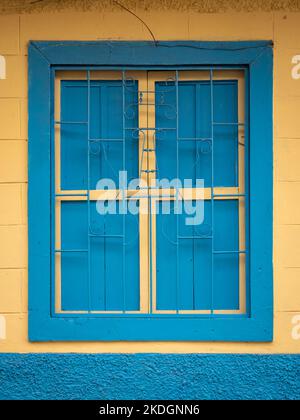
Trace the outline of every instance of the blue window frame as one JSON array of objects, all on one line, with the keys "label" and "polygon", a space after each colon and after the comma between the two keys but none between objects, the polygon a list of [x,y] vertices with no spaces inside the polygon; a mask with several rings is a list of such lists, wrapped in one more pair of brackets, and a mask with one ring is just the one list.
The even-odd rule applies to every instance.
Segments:
[{"label": "blue window frame", "polygon": [[[270,41],[229,43],[174,42],[154,44],[145,42],[31,42],[29,49],[29,339],[36,341],[273,341],[272,216],[272,125],[273,53]],[[119,170],[127,170],[129,179],[143,178],[149,183],[155,173],[160,178],[191,179],[193,192],[197,178],[205,180],[204,223],[198,228],[184,225],[185,214],[178,216],[175,211],[179,196],[170,200],[171,214],[164,215],[156,211],[145,219],[135,215],[98,215],[95,205],[98,179],[109,178],[115,182],[120,193],[118,174]],[[125,200],[141,206],[147,201],[147,206],[161,208],[163,200],[151,194],[148,183],[147,198],[141,193]],[[195,204],[195,197],[182,188],[183,201]],[[117,72],[121,77],[92,77],[95,72],[110,74]],[[234,75],[243,73],[244,96],[241,100],[239,78]],[[109,203],[111,199],[107,191],[100,201]],[[241,101],[244,105],[243,122],[240,113]],[[228,77],[216,77],[221,72],[227,73]],[[67,77],[65,72],[73,72],[73,77]],[[155,133],[155,141],[150,139],[150,133]],[[144,259],[144,247],[148,253]],[[147,145],[142,142],[146,135]]]}]

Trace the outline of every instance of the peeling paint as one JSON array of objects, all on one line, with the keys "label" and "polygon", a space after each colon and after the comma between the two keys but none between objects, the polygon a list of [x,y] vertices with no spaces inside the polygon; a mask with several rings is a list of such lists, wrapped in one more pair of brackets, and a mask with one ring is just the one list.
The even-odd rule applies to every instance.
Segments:
[{"label": "peeling paint", "polygon": [[[262,11],[288,11],[295,12],[300,11],[300,0],[201,0],[120,0],[121,4],[133,10],[171,10],[169,9],[182,11],[190,10],[196,12],[207,13],[211,13],[231,11],[245,12]],[[0,13],[28,13],[48,11],[56,12],[69,9],[81,11],[85,11],[109,9],[121,9],[113,0],[35,0],[0,0]]]}]

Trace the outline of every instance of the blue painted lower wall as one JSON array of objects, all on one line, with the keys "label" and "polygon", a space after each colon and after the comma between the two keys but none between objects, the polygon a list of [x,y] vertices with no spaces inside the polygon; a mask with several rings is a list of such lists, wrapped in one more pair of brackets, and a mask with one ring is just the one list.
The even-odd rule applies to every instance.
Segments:
[{"label": "blue painted lower wall", "polygon": [[280,356],[236,355],[79,355],[70,354],[52,355],[47,354],[37,355],[1,354],[0,359],[0,399],[94,399],[98,400],[135,399],[188,399],[300,399],[300,356],[284,355]]}]

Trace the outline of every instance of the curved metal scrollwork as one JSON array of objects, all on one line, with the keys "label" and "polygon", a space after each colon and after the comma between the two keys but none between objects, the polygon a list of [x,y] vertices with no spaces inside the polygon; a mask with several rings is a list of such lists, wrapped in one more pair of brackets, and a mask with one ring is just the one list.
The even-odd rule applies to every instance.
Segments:
[{"label": "curved metal scrollwork", "polygon": [[197,238],[201,238],[205,239],[213,237],[212,236],[212,226],[209,224],[205,223],[197,227],[195,227],[195,235]]},{"label": "curved metal scrollwork", "polygon": [[211,153],[212,153],[212,141],[209,139],[204,139],[199,142],[201,144],[198,144],[198,148],[201,154],[207,155]]},{"label": "curved metal scrollwork", "polygon": [[123,86],[125,90],[131,93],[135,93],[134,94],[138,93],[138,88],[135,80],[131,77],[126,77],[123,81]]},{"label": "curved metal scrollwork", "polygon": [[96,140],[94,141],[90,141],[89,144],[89,153],[96,156],[96,155],[100,154],[101,149],[101,145],[100,141],[96,141]]},{"label": "curved metal scrollwork", "polygon": [[139,105],[140,104],[135,102],[127,105],[126,106],[124,110],[124,117],[128,120],[134,120],[136,118],[137,114],[137,113],[136,109]]}]

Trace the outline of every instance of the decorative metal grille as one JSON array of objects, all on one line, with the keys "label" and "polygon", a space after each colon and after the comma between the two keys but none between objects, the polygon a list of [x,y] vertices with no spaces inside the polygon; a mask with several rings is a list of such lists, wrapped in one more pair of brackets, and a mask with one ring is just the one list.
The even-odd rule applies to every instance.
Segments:
[{"label": "decorative metal grille", "polygon": [[[245,316],[249,310],[248,263],[248,162],[247,69],[206,67],[194,69],[145,70],[123,69],[55,69],[55,105],[53,127],[52,227],[53,315],[76,316],[81,315],[108,316]],[[187,225],[183,223],[187,216],[179,211],[187,201],[192,205],[203,199],[204,221],[199,225]],[[96,205],[109,206],[113,201],[117,210],[117,215],[98,215]],[[109,178],[116,183],[116,188],[98,189],[96,183],[104,178]],[[137,188],[130,189],[124,180],[119,180],[119,171],[127,172],[128,182],[139,179]],[[159,181],[164,178],[182,180],[182,186],[175,182],[170,188],[164,188]],[[170,207],[170,214],[160,215],[163,204]],[[130,204],[138,209],[136,214],[127,214]],[[198,179],[204,179],[204,189],[197,188]],[[183,185],[185,179],[191,180],[188,188]],[[75,243],[83,243],[85,247],[78,247]]]}]

